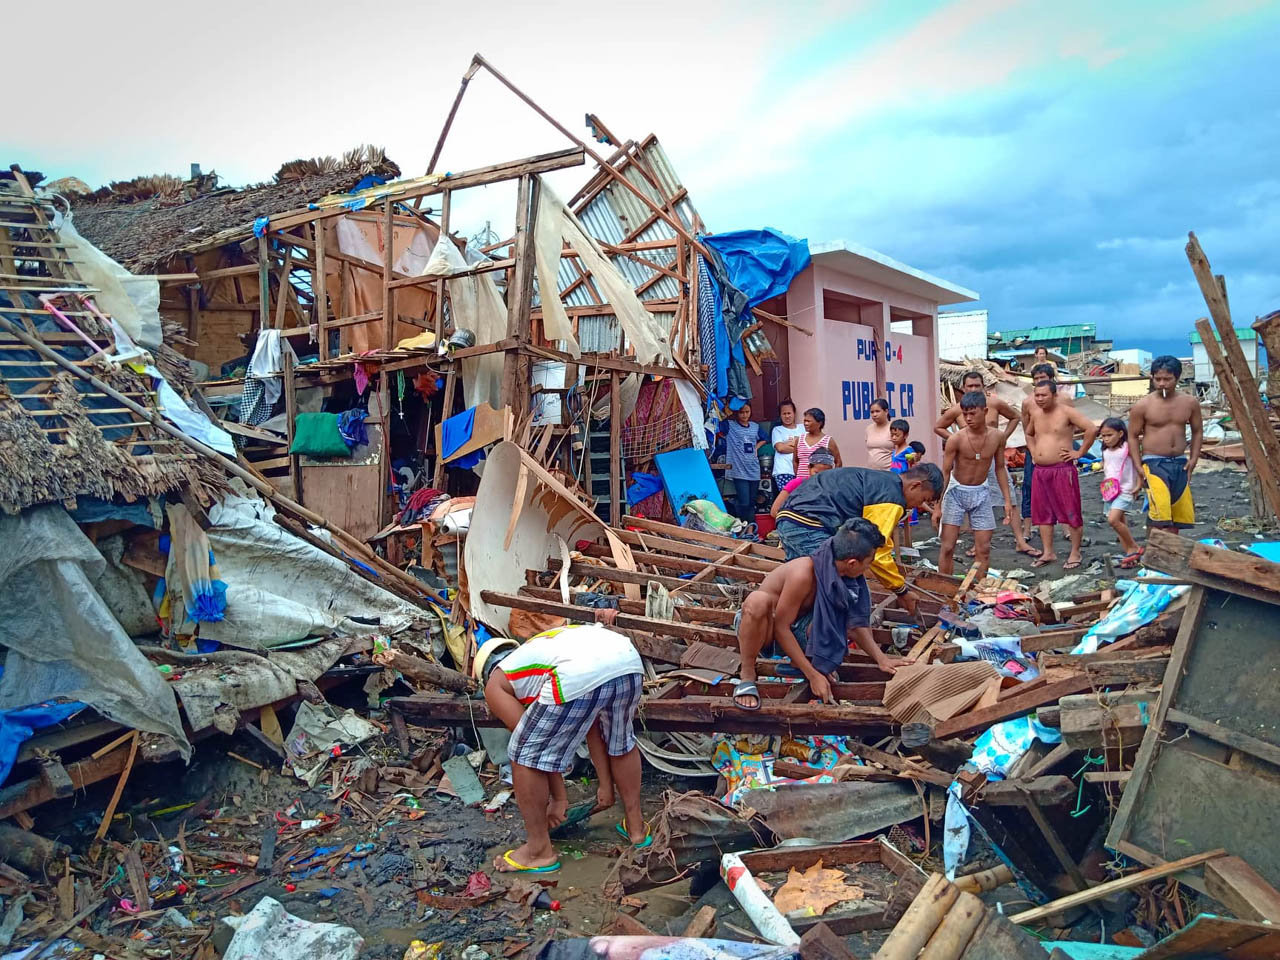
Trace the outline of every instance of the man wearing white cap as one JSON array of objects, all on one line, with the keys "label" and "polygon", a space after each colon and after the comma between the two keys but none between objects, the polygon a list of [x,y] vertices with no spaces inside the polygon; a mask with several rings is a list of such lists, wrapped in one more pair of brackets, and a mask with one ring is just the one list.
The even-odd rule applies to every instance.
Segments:
[{"label": "man wearing white cap", "polygon": [[585,740],[599,778],[597,810],[612,805],[615,784],[621,796],[625,817],[616,829],[634,845],[643,847],[651,841],[640,807],[641,764],[633,727],[639,709],[644,665],[629,638],[599,624],[573,625],[540,633],[503,656],[504,641],[490,641],[482,647],[473,666],[491,713],[513,732],[508,749],[518,807],[526,825],[527,842],[503,854],[494,864],[501,873],[550,873],[561,867],[548,832],[566,819],[567,797],[563,776],[571,768],[575,751]]}]

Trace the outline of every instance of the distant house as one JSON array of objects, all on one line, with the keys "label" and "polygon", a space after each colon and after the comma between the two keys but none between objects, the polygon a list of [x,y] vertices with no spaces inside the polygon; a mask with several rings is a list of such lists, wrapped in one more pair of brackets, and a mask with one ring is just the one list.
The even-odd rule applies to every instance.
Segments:
[{"label": "distant house", "polygon": [[1033,353],[1035,348],[1043,347],[1067,357],[1099,351],[1109,352],[1114,342],[1109,339],[1098,339],[1095,324],[1066,324],[1025,329],[993,331],[988,338],[991,349],[996,350]]},{"label": "distant house", "polygon": [[[980,359],[987,357],[988,331],[988,310],[940,311],[937,316],[938,352],[940,358],[960,362],[968,358]],[[912,333],[911,321],[894,321],[890,326],[893,333]]]},{"label": "distant house", "polygon": [[[1250,328],[1235,328],[1235,333],[1240,342],[1250,374],[1256,378],[1261,367],[1262,346],[1256,331]],[[1195,374],[1194,378],[1197,383],[1216,384],[1216,378],[1210,361],[1198,331],[1192,331],[1190,336]],[[1215,338],[1220,342],[1221,338],[1215,329]]]},{"label": "distant house", "polygon": [[1149,371],[1154,356],[1152,352],[1144,349],[1135,348],[1112,350],[1108,358],[1119,363],[1136,365],[1144,373]]}]

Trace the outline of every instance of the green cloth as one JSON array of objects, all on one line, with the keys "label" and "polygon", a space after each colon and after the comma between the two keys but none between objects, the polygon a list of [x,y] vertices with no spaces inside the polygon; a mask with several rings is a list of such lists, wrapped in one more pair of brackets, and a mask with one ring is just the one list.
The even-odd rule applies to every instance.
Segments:
[{"label": "green cloth", "polygon": [[319,412],[297,414],[294,424],[294,438],[289,451],[291,455],[303,455],[313,457],[351,457],[351,452],[341,435],[339,429],[339,418],[336,414]]}]

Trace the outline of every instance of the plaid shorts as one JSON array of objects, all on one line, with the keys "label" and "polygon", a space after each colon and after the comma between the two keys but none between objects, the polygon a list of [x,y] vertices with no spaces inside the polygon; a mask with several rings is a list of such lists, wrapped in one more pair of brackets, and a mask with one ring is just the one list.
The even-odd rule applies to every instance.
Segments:
[{"label": "plaid shorts", "polygon": [[986,484],[974,485],[965,485],[953,482],[943,497],[942,508],[942,523],[946,525],[961,526],[967,516],[972,530],[976,531],[995,530],[994,516],[990,501],[989,489]]},{"label": "plaid shorts", "polygon": [[570,769],[575,751],[585,740],[597,715],[601,720],[603,736],[609,756],[622,756],[630,752],[636,745],[633,724],[639,710],[643,676],[637,673],[614,678],[578,698],[559,705],[534,702],[528,706],[512,735],[508,748],[508,756],[512,762],[547,773],[564,773]]}]

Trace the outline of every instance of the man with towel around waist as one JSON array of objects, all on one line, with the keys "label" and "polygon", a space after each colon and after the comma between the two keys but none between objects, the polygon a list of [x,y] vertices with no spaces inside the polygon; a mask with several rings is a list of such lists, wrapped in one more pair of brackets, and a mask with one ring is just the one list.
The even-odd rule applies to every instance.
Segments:
[{"label": "man with towel around waist", "polygon": [[[1068,526],[1071,549],[1062,569],[1071,570],[1080,567],[1083,524],[1077,463],[1081,455],[1090,448],[1100,429],[1074,407],[1063,404],[1057,399],[1057,384],[1050,380],[1036,384],[1033,394],[1034,404],[1027,415],[1026,432],[1030,451],[1035,463],[1031,504],[1032,522],[1040,527],[1043,555],[1030,564],[1035,569],[1056,561],[1053,540],[1054,526],[1059,523]],[[1074,434],[1077,429],[1084,433],[1080,449],[1074,449]]]},{"label": "man with towel around waist", "polygon": [[[1195,397],[1177,392],[1177,384],[1182,372],[1182,364],[1176,357],[1159,356],[1152,362],[1151,371],[1154,390],[1134,404],[1130,411],[1128,428],[1130,451],[1133,462],[1143,464],[1138,478],[1140,487],[1145,483],[1148,493],[1148,527],[1177,532],[1195,525],[1194,508],[1189,480],[1198,462],[1203,436],[1201,407]],[[1189,457],[1186,436],[1188,426],[1191,434]]]},{"label": "man with towel around waist", "polygon": [[894,673],[895,661],[883,654],[870,630],[871,594],[864,575],[885,538],[872,522],[858,516],[844,525],[835,535],[827,539],[814,555],[793,559],[774,569],[745,600],[735,623],[741,656],[741,677],[732,694],[736,705],[747,710],[759,710],[760,698],[757,686],[756,660],[762,650],[772,639],[808,681],[813,695],[825,702],[835,702],[829,678],[844,660],[851,637],[884,672]]},{"label": "man with towel around waist", "polygon": [[877,579],[898,596],[899,606],[909,614],[915,614],[916,600],[907,591],[905,580],[893,557],[893,534],[899,522],[908,511],[936,501],[943,492],[941,471],[935,464],[920,464],[900,474],[864,468],[835,468],[810,477],[790,494],[777,514],[777,529],[787,560],[812,555],[847,521],[859,517],[869,520],[885,538],[869,568]]}]

